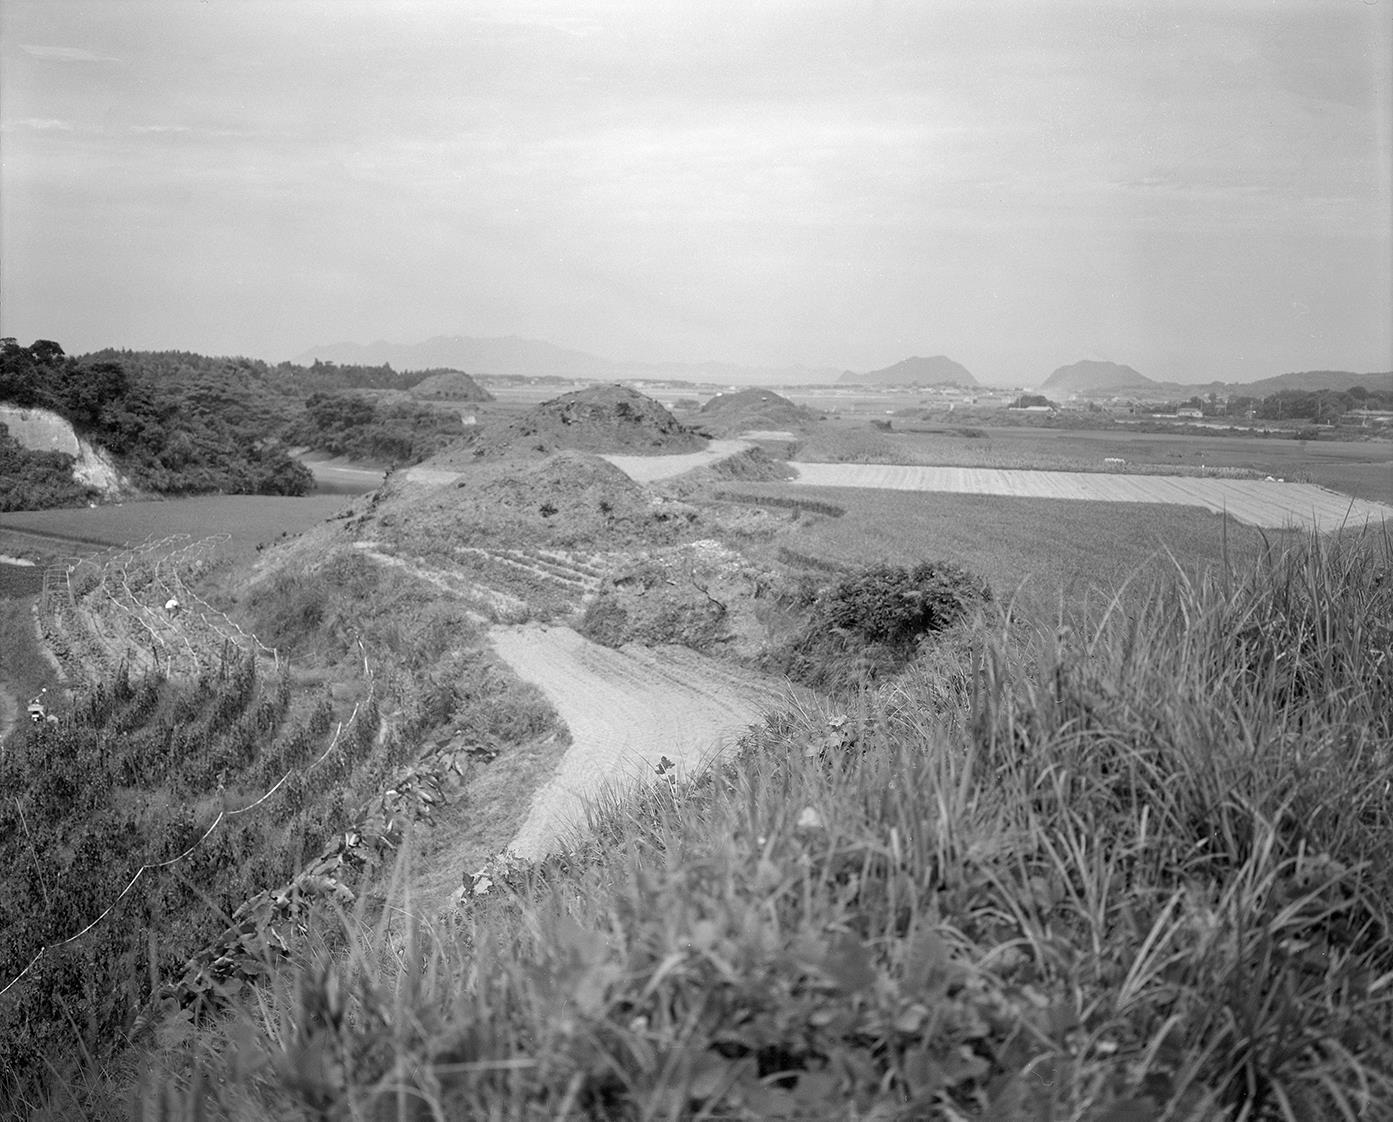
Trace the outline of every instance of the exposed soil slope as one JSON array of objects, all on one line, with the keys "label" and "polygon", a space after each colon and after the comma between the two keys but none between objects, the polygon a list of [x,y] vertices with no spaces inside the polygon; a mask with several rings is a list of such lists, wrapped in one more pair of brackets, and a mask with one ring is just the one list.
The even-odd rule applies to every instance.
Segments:
[{"label": "exposed soil slope", "polygon": [[46,409],[0,405],[0,422],[21,445],[33,451],[58,451],[73,457],[73,478],[79,483],[112,498],[135,492],[128,480],[121,475],[109,453],[77,435],[71,423],[58,414]]},{"label": "exposed soil slope", "polygon": [[1243,522],[1266,528],[1307,527],[1325,531],[1393,518],[1393,507],[1340,495],[1311,484],[1151,475],[1111,475],[1102,473],[867,464],[830,464],[796,463],[797,483],[829,487],[861,487],[1084,500],[1192,505],[1228,514]]},{"label": "exposed soil slope", "polygon": [[608,788],[618,790],[656,781],[663,756],[672,761],[678,776],[692,773],[730,744],[782,696],[786,687],[746,671],[727,667],[684,648],[627,646],[617,650],[599,646],[566,628],[527,626],[494,629],[490,635],[496,651],[521,679],[537,685],[571,731],[572,743],[553,778],[536,792],[528,816],[509,847],[518,856],[535,859],[560,847],[568,837],[586,828],[586,806]]}]

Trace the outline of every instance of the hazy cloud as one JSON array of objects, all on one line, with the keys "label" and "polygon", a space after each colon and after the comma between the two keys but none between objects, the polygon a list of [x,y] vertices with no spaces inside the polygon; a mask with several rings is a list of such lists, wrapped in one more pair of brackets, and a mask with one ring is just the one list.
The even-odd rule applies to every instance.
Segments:
[{"label": "hazy cloud", "polygon": [[30,56],[45,61],[63,62],[118,63],[124,61],[120,58],[77,47],[21,44],[21,50]]},{"label": "hazy cloud", "polygon": [[[5,0],[7,41],[72,44],[7,52],[0,75],[7,125],[0,212],[3,334],[55,338],[68,347],[175,346],[285,357],[319,341],[527,334],[607,355],[871,368],[917,353],[949,353],[982,377],[1030,379],[1090,352],[1106,353],[1154,377],[1262,375],[1289,368],[1393,366],[1392,29],[1385,6],[1310,0],[1137,0],[1133,3],[818,0],[800,4],[673,0],[395,0],[390,4],[263,0],[122,4]],[[48,62],[119,62],[121,66],[47,66]]]},{"label": "hazy cloud", "polygon": [[16,121],[14,125],[36,131],[72,131],[74,127],[73,123],[69,121],[47,118],[26,118]]}]

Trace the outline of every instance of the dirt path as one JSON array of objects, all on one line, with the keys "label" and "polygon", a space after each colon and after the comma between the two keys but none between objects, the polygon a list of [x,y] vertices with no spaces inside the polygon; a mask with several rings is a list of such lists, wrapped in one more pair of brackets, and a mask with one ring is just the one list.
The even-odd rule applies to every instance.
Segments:
[{"label": "dirt path", "polygon": [[832,487],[853,487],[1087,500],[1193,505],[1227,513],[1242,522],[1266,528],[1306,527],[1325,531],[1393,518],[1393,506],[1350,498],[1314,485],[1218,478],[1032,470],[870,464],[794,463],[798,484]]},{"label": "dirt path", "polygon": [[711,440],[707,448],[699,452],[665,455],[630,455],[608,454],[601,457],[617,467],[636,482],[643,484],[671,478],[695,469],[706,466],[751,447],[749,441],[728,439]]},{"label": "dirt path", "polygon": [[455,482],[464,477],[464,472],[424,467],[418,465],[406,469],[393,477],[412,483],[423,485],[429,487],[435,487]]},{"label": "dirt path", "polygon": [[534,794],[530,811],[509,848],[519,856],[535,859],[559,847],[566,838],[585,827],[585,806],[608,786],[622,788],[656,780],[656,767],[664,755],[676,765],[679,777],[693,772],[735,740],[751,723],[757,723],[785,692],[779,683],[724,665],[681,647],[649,648],[631,644],[617,650],[596,645],[568,628],[527,625],[493,629],[490,634],[497,654],[524,680],[537,684],[571,731],[572,743],[553,778]]}]

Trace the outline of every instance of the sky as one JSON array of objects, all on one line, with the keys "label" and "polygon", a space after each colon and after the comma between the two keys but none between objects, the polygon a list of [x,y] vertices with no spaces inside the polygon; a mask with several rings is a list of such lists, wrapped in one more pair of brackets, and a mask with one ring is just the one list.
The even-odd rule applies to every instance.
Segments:
[{"label": "sky", "polygon": [[988,383],[1035,384],[1058,366],[1085,358],[1122,362],[1159,381],[1244,381],[1300,369],[1393,370],[1393,0],[1029,0],[621,0],[564,4],[529,0],[6,0],[0,7],[0,336],[56,339],[72,354],[110,345],[285,359],[317,344],[516,334],[623,360],[874,369],[914,355],[947,354]]}]

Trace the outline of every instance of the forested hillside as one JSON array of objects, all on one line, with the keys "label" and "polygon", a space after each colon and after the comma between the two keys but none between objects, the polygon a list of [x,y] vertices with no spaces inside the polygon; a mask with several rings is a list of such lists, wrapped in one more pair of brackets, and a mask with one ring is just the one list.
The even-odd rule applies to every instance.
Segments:
[{"label": "forested hillside", "polygon": [[[411,463],[422,460],[465,433],[457,412],[393,397],[439,370],[400,374],[389,367],[345,367],[317,362],[309,367],[237,357],[212,357],[186,352],[143,352],[109,349],[71,358],[56,341],[40,340],[26,347],[9,337],[0,342],[0,403],[51,410],[70,422],[79,435],[110,452],[133,485],[142,491],[171,495],[217,492],[294,495],[307,493],[314,484],[309,472],[288,453],[296,445],[339,455]],[[28,452],[7,437],[0,442],[6,481],[0,493],[0,510],[27,509],[85,502],[95,495],[73,481],[66,455]]]},{"label": "forested hillside", "polygon": [[[251,407],[256,398],[239,397],[214,382],[179,388],[155,380],[141,365],[99,356],[76,359],[66,355],[59,344],[42,339],[25,348],[12,339],[0,340],[0,400],[17,406],[49,409],[68,420],[78,433],[109,451],[136,487],[161,494],[219,492],[293,495],[307,493],[313,484],[308,470],[291,458],[268,424],[272,412],[269,401],[261,409]],[[27,472],[19,486],[6,490],[7,510],[44,505],[55,497],[50,490],[39,490],[39,476]],[[86,495],[67,495],[68,501],[81,501]],[[18,464],[21,470],[38,466],[25,461]]]}]

